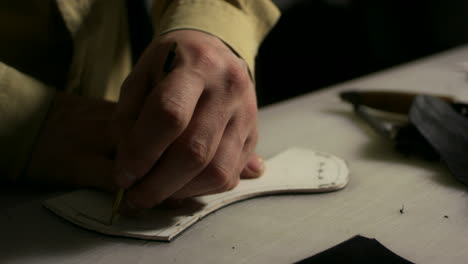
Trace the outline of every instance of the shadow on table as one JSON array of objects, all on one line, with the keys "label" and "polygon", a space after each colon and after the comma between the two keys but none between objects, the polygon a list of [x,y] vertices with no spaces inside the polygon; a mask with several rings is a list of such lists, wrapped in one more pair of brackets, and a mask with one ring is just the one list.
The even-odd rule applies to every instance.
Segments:
[{"label": "shadow on table", "polygon": [[[41,202],[45,197],[37,195],[34,201],[25,202],[20,205],[12,207],[6,209],[2,209],[0,217],[0,231],[2,235],[2,245],[0,257],[0,263],[8,263],[12,262],[19,263],[55,263],[64,259],[80,257],[82,261],[90,263],[97,262],[97,259],[93,261],[93,257],[101,259],[112,256],[116,251],[115,246],[121,244],[127,247],[138,246],[140,247],[147,242],[140,240],[120,238],[116,244],[116,238],[97,234],[75,226],[55,215],[42,207]],[[93,252],[100,252],[94,255]]]},{"label": "shadow on table", "polygon": [[0,182],[0,211],[2,211],[10,208],[14,208],[26,203],[36,201],[37,197],[48,196],[52,196],[56,194],[57,190],[49,186],[34,186],[22,183],[14,184],[7,182]]},{"label": "shadow on table", "polygon": [[429,175],[431,179],[432,180],[438,184],[447,187],[458,190],[459,191],[464,191],[468,193],[468,188],[459,181],[449,173],[448,169],[440,163],[438,164],[441,166],[434,166],[434,173]]},{"label": "shadow on table", "polygon": [[364,145],[361,150],[362,156],[367,159],[378,160],[391,160],[396,162],[403,161],[411,160],[414,162],[427,162],[415,153],[410,153],[407,155],[403,153],[398,151],[395,146],[395,141],[385,137],[376,131],[368,124],[354,113],[350,106],[350,110],[345,110],[327,109],[326,112],[327,114],[331,114],[342,117],[350,121],[351,124],[355,126],[365,134],[369,140],[367,145]]}]

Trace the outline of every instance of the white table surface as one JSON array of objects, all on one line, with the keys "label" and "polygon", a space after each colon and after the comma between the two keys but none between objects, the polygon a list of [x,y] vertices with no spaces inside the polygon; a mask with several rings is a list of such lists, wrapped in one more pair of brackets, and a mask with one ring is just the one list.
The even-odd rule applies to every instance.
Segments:
[{"label": "white table surface", "polygon": [[[416,263],[468,263],[468,188],[455,180],[440,163],[430,163],[416,157],[406,158],[397,153],[390,144],[380,137],[352,113],[351,107],[338,99],[337,92],[351,88],[400,90],[455,95],[458,99],[468,101],[468,72],[458,64],[468,61],[468,45],[418,61],[351,81],[265,108],[260,111],[260,140],[258,151],[267,158],[291,146],[306,147],[335,154],[347,160],[351,170],[350,183],[344,190],[327,194],[270,196],[240,202],[213,213],[169,243],[110,237],[84,230],[68,223],[41,207],[41,199],[58,194],[50,191],[12,190],[2,187],[0,201],[0,263],[264,263],[291,263],[313,255],[358,234],[374,238],[399,255]],[[399,211],[404,204],[404,215]]]}]

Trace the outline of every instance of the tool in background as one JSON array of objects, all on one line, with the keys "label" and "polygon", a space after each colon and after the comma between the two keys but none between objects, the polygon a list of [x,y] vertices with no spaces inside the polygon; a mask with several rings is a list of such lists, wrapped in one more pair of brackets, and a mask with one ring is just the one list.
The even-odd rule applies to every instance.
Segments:
[{"label": "tool in background", "polygon": [[[452,174],[460,181],[468,186],[468,140],[468,104],[458,102],[447,96],[438,96],[420,95],[413,93],[366,91],[347,91],[339,94],[343,100],[352,104],[357,115],[369,124],[379,134],[395,143],[395,148],[406,155],[417,154],[429,160],[441,159],[447,166]],[[408,115],[409,121],[394,123],[371,114],[370,109]]]},{"label": "tool in background", "polygon": [[[426,140],[412,124],[407,121],[407,118],[402,122],[391,121],[374,115],[371,110],[373,109],[394,114],[404,114],[406,118],[416,94],[412,93],[404,93],[388,91],[381,92],[379,91],[347,91],[340,93],[341,99],[353,105],[355,113],[375,130],[379,134],[393,143],[396,150],[406,156],[413,155],[420,156],[428,160],[438,160],[439,156]],[[442,100],[453,101],[451,97],[441,96]]]},{"label": "tool in background", "polygon": [[354,112],[367,123],[379,134],[393,143],[396,150],[406,156],[412,155],[412,154],[420,156],[427,160],[436,160],[440,157],[435,150],[430,145],[427,141],[412,124],[408,122],[404,123],[395,123],[376,117],[369,113],[365,106],[359,105],[354,105]]},{"label": "tool in background", "polygon": [[[351,90],[340,93],[341,99],[354,105],[361,105],[378,110],[401,114],[408,114],[415,97],[420,95],[416,93],[389,91],[365,91]],[[458,102],[452,97],[444,95],[429,95],[438,98],[448,103],[459,113],[465,116],[468,116],[468,104],[460,102]]]},{"label": "tool in background", "polygon": [[439,154],[441,159],[447,166],[449,170],[456,179],[468,186],[468,119],[456,111],[447,103],[437,98],[429,96],[417,96],[412,105],[409,116],[411,122],[429,143]]}]

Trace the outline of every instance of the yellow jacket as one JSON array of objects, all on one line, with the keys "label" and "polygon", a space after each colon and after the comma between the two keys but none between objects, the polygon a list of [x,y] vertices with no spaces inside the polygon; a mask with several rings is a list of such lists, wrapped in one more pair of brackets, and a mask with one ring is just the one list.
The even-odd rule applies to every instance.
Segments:
[{"label": "yellow jacket", "polygon": [[[0,177],[15,180],[23,173],[35,141],[56,89],[61,89],[73,93],[115,101],[118,99],[120,85],[131,70],[131,65],[126,12],[124,0],[26,0],[22,1],[1,1],[0,10],[0,76]],[[260,42],[278,19],[279,12],[270,0],[155,0],[153,11],[156,35],[163,34],[173,30],[191,28],[209,33],[218,37],[231,47],[254,69],[254,59]]]}]

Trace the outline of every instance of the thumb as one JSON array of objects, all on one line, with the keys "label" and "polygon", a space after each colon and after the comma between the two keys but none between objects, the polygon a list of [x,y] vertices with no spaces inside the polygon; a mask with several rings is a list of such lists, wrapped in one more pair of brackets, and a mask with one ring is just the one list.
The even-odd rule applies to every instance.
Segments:
[{"label": "thumb", "polygon": [[264,161],[262,157],[255,153],[253,154],[252,154],[247,163],[245,167],[241,173],[241,178],[246,179],[258,178],[259,177],[264,173],[265,168]]}]

